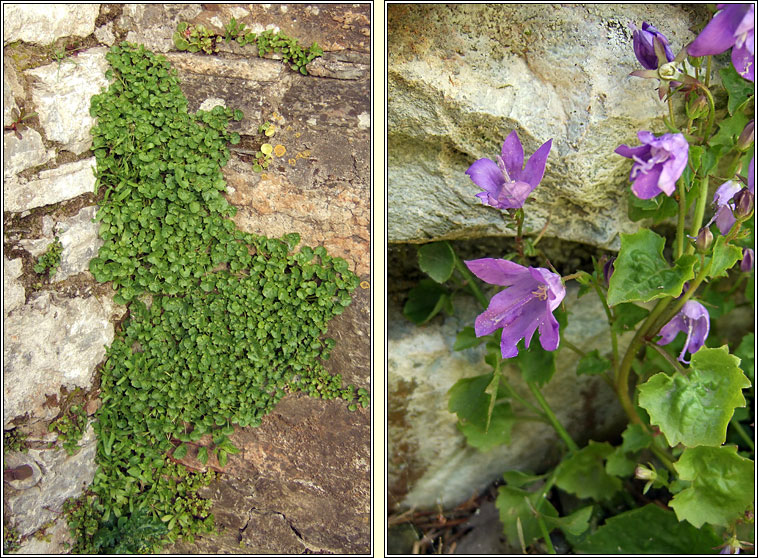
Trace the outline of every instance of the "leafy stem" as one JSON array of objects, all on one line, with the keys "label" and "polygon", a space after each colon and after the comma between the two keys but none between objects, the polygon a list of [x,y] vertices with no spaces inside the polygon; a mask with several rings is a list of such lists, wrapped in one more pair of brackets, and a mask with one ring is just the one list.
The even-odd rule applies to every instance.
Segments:
[{"label": "leafy stem", "polygon": [[534,382],[526,382],[530,390],[542,409],[546,417],[557,433],[567,446],[571,452],[578,451],[579,448],[560,422],[545,399],[537,386]]}]

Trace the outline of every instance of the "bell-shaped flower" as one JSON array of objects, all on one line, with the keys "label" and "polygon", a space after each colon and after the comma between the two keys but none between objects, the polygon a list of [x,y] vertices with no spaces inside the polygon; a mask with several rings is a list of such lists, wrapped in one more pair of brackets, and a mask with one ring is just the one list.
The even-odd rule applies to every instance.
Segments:
[{"label": "bell-shaped flower", "polygon": [[[741,185],[733,181],[727,181],[720,186],[716,191],[712,203],[716,209],[713,217],[706,226],[710,226],[715,221],[718,228],[722,235],[727,235],[736,221],[735,212],[738,195],[743,189]],[[748,182],[747,191],[754,195],[754,159],[751,159],[748,172]]]},{"label": "bell-shaped flower", "polygon": [[493,296],[486,311],[478,316],[475,322],[475,332],[477,337],[486,336],[502,327],[501,352],[503,358],[511,358],[518,355],[517,343],[523,338],[528,349],[534,332],[539,328],[540,342],[545,350],[554,351],[559,345],[559,325],[552,313],[560,304],[565,296],[565,289],[560,276],[543,268],[525,267],[507,260],[487,258],[465,262],[470,271],[484,282],[509,287]]},{"label": "bell-shaped flower", "polygon": [[687,51],[690,56],[700,56],[720,54],[732,47],[731,59],[735,69],[742,77],[750,81],[754,81],[754,46],[755,4],[717,4],[718,11],[694,41],[687,47]]},{"label": "bell-shaped flower", "polygon": [[522,145],[515,131],[512,131],[504,141],[500,155],[496,157],[496,161],[484,158],[478,160],[471,165],[466,172],[474,183],[485,191],[477,194],[484,204],[500,209],[517,209],[522,207],[527,197],[537,186],[542,179],[545,170],[546,162],[551,147],[552,139],[548,141],[535,151],[524,166],[524,154]]},{"label": "bell-shaped flower", "polygon": [[639,199],[651,199],[663,192],[668,196],[672,195],[676,188],[676,183],[686,167],[688,156],[689,146],[684,136],[680,133],[674,134],[668,133],[656,138],[650,131],[639,131],[638,138],[643,145],[635,147],[620,145],[614,152],[635,161],[630,174],[630,179],[633,183],[632,190]]},{"label": "bell-shaped flower", "polygon": [[745,272],[749,272],[753,269],[754,261],[754,250],[750,248],[744,248],[743,251],[743,256],[741,261],[740,266],[741,271]]},{"label": "bell-shaped flower", "polygon": [[696,353],[704,344],[709,332],[710,321],[707,309],[700,303],[689,299],[677,314],[665,325],[660,330],[661,339],[656,344],[665,345],[671,343],[679,332],[684,332],[686,336],[685,344],[678,358],[681,363],[690,364],[684,358],[685,352],[692,354]]},{"label": "bell-shaped flower", "polygon": [[[635,54],[638,60],[643,67],[648,70],[656,70],[662,62],[659,56],[659,52],[664,55],[663,63],[673,61],[675,57],[669,45],[667,38],[652,25],[646,22],[642,22],[642,29],[638,29],[633,23],[629,25],[633,32],[633,46]],[[659,43],[656,51],[656,40]]]}]

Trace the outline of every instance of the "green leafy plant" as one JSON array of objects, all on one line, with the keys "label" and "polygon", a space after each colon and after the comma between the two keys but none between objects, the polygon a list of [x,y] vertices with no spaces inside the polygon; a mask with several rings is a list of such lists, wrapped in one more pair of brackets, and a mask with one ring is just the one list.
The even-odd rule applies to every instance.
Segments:
[{"label": "green leafy plant", "polygon": [[54,276],[60,263],[63,248],[60,240],[56,237],[54,241],[48,246],[44,254],[39,257],[33,268],[36,273],[41,274],[48,273],[49,277]]},{"label": "green leafy plant", "polygon": [[24,109],[19,110],[14,107],[11,112],[13,119],[10,125],[4,126],[4,130],[9,131],[13,131],[16,138],[20,140],[23,139],[21,132],[25,127],[23,122],[28,119],[38,115],[36,112],[26,113]]},{"label": "green leafy plant", "polygon": [[74,404],[69,407],[64,415],[52,422],[48,428],[50,432],[57,432],[59,438],[62,442],[64,448],[69,455],[73,455],[78,449],[78,443],[82,438],[87,426],[87,417],[84,408],[80,405]]},{"label": "green leafy plant", "polygon": [[15,525],[13,525],[4,522],[4,531],[3,552],[13,552],[19,549],[21,538]]},{"label": "green leafy plant", "polygon": [[[296,390],[327,398],[342,390],[340,375],[329,375],[322,365],[335,343],[324,338],[329,320],[349,305],[358,280],[343,259],[330,257],[323,247],[301,247],[297,232],[275,239],[239,231],[229,217],[236,211],[222,195],[226,186],[220,169],[230,158],[226,145],[240,143],[239,135],[226,130],[230,119],[241,120],[243,113],[220,106],[190,115],[175,74],[164,57],[131,43],[113,46],[107,56],[111,86],[91,99],[91,114],[98,120],[92,131],[97,168],[96,192],[103,197],[96,217],[104,243],[89,267],[97,281],[110,281],[116,291],[115,302],[129,306],[129,314],[108,350],[101,374],[102,405],[96,414],[98,468],[86,505],[71,504],[69,522],[76,539],[74,552],[94,552],[97,541],[110,548],[125,531],[149,534],[151,547],[209,531],[214,524],[209,501],[201,500],[196,491],[213,479],[214,473],[190,473],[178,462],[199,446],[195,457],[205,466],[213,455],[222,468],[238,450],[229,438],[236,426],[256,426],[287,391]],[[158,520],[167,530],[155,528]]]},{"label": "green leafy plant", "polygon": [[4,431],[3,435],[4,451],[25,452],[28,448],[26,443],[27,435],[21,432],[19,428],[15,428]]},{"label": "green leafy plant", "polygon": [[255,44],[261,57],[274,53],[280,55],[284,63],[289,65],[292,70],[307,76],[306,65],[317,57],[323,56],[323,50],[314,42],[309,48],[304,48],[294,39],[280,32],[275,32],[267,30],[259,34],[246,31],[246,25],[232,18],[225,28],[224,36],[218,35],[200,25],[195,26],[185,22],[178,23],[177,28],[173,36],[173,41],[176,48],[183,51],[194,52],[202,51],[211,54],[218,50],[217,44],[222,40],[229,42],[234,39],[239,45]]}]

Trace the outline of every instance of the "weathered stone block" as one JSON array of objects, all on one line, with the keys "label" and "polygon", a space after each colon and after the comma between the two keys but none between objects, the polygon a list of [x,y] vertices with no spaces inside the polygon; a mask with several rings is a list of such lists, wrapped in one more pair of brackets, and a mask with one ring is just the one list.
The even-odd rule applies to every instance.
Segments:
[{"label": "weathered stone block", "polygon": [[3,8],[4,45],[20,40],[41,45],[46,45],[64,36],[86,37],[94,31],[95,22],[100,10],[100,4],[5,4]]},{"label": "weathered stone block", "polygon": [[37,207],[48,205],[71,199],[85,193],[94,192],[95,178],[93,171],[95,167],[95,157],[90,158],[62,165],[56,168],[40,172],[37,178],[27,181],[14,176],[4,180],[4,211],[19,212]]}]

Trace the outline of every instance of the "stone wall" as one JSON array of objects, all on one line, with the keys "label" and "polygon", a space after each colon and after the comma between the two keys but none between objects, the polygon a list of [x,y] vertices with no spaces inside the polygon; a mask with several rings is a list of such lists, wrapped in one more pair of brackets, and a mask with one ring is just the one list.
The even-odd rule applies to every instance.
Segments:
[{"label": "stone wall", "polygon": [[[155,52],[165,53],[176,69],[191,111],[220,104],[244,111],[245,118],[234,126],[243,139],[224,171],[228,184],[228,200],[238,208],[236,224],[244,230],[273,237],[299,231],[303,244],[324,246],[331,254],[345,258],[363,282],[346,312],[330,323],[330,335],[339,341],[326,368],[359,387],[369,387],[370,171],[370,8],[366,5],[113,5],[4,5],[4,125],[10,127],[19,114],[37,113],[16,134],[6,129],[3,138],[4,431],[26,434],[26,452],[4,451],[6,527],[14,527],[21,537],[21,553],[61,553],[69,532],[60,511],[66,498],[79,495],[93,480],[96,440],[90,425],[73,456],[68,456],[47,426],[75,400],[85,406],[90,421],[98,405],[98,369],[127,309],[114,303],[111,286],[95,282],[87,267],[102,243],[94,217],[97,209],[89,110],[90,98],[106,86],[107,48],[123,40],[142,43]],[[201,542],[206,552],[301,552],[366,553],[369,547],[370,421],[368,409],[351,413],[336,401],[304,400],[289,394],[258,431],[240,429],[231,437],[242,453],[231,457],[226,472],[209,490],[223,535]],[[296,75],[274,57],[259,58],[255,49],[226,45],[214,56],[176,52],[171,37],[179,21],[205,24],[219,31],[234,16],[254,31],[281,30],[306,45],[317,41],[326,54],[309,65],[309,76]],[[264,173],[254,173],[243,150],[266,119],[278,127],[277,141],[288,151]],[[56,237],[62,245],[61,266],[49,281],[32,268]],[[268,531],[257,529],[256,516],[268,526]],[[238,498],[223,499],[233,485]]]}]

